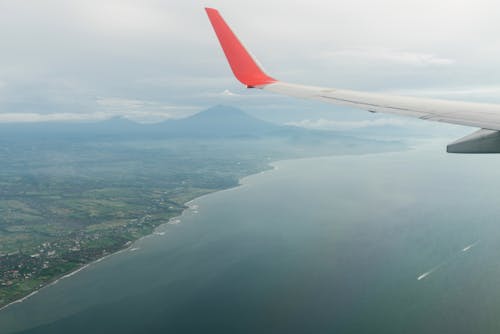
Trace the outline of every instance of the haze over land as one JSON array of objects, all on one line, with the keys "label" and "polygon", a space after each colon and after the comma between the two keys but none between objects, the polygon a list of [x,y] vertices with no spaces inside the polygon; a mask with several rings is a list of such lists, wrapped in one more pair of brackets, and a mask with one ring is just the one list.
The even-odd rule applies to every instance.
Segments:
[{"label": "haze over land", "polygon": [[269,168],[268,163],[275,160],[332,154],[388,151],[404,149],[405,145],[398,141],[360,139],[332,132],[277,125],[254,118],[235,108],[218,106],[187,118],[154,124],[138,124],[120,117],[100,122],[0,124],[0,158],[3,162],[0,174],[0,305],[4,305],[91,261],[121,249],[140,237],[151,233],[155,227],[166,222],[184,209],[184,203],[203,194],[237,185],[241,177]]}]

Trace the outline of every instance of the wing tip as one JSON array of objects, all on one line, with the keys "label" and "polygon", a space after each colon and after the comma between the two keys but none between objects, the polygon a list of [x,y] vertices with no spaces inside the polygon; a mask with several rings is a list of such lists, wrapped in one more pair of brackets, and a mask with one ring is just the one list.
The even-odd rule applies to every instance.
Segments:
[{"label": "wing tip", "polygon": [[263,71],[225,21],[217,9],[209,7],[205,7],[206,12],[228,61],[233,73],[238,80],[249,88],[264,86],[278,81],[270,76]]},{"label": "wing tip", "polygon": [[212,13],[216,14],[215,13],[219,14],[219,11],[217,9],[210,7],[205,7],[205,11],[208,13]]}]

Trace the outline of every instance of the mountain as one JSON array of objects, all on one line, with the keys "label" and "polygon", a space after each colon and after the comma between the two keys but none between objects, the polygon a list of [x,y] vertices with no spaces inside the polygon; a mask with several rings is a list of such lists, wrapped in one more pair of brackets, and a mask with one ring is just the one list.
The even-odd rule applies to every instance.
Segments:
[{"label": "mountain", "polygon": [[257,137],[269,135],[280,130],[282,126],[267,122],[251,116],[239,109],[232,107],[219,105],[211,108],[186,118],[167,121],[149,126],[150,130],[160,132],[166,135],[171,136],[204,137]]},{"label": "mountain", "polygon": [[153,124],[140,124],[122,117],[115,117],[107,120],[96,122],[51,122],[29,123],[6,123],[0,124],[0,137],[13,138],[26,137],[91,139],[102,138],[114,139],[133,138],[173,138],[258,138],[270,136],[285,137],[332,137],[333,132],[310,130],[297,127],[274,124],[251,116],[237,108],[219,105],[182,119],[175,119]]}]

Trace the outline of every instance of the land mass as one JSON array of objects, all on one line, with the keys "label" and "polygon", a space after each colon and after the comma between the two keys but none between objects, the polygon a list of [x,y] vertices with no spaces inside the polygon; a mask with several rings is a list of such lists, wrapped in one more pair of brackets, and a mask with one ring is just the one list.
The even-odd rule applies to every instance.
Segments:
[{"label": "land mass", "polygon": [[129,246],[134,240],[152,233],[157,226],[180,214],[186,208],[185,203],[207,193],[236,186],[240,178],[269,168],[268,162],[276,160],[334,154],[349,154],[401,150],[405,147],[401,142],[365,140],[325,131],[315,131],[270,123],[254,118],[235,108],[217,106],[185,119],[147,125],[142,125],[120,118],[94,123],[58,123],[0,124],[0,158],[2,162],[0,173],[0,308],[97,259]]}]

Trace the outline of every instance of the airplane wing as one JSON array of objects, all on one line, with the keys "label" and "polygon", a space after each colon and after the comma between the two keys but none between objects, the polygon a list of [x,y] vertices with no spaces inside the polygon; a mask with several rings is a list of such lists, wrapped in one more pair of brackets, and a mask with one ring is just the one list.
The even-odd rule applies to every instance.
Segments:
[{"label": "airplane wing", "polygon": [[393,95],[311,86],[288,83],[277,80],[265,73],[224,20],[218,11],[212,8],[206,8],[207,14],[216,34],[235,77],[243,84],[250,88],[256,88],[276,93],[300,98],[317,100],[338,105],[349,106],[377,113],[386,113],[414,117],[425,120],[475,127],[480,129],[472,134],[447,145],[447,153],[500,153],[500,105],[494,104],[464,102]]}]

